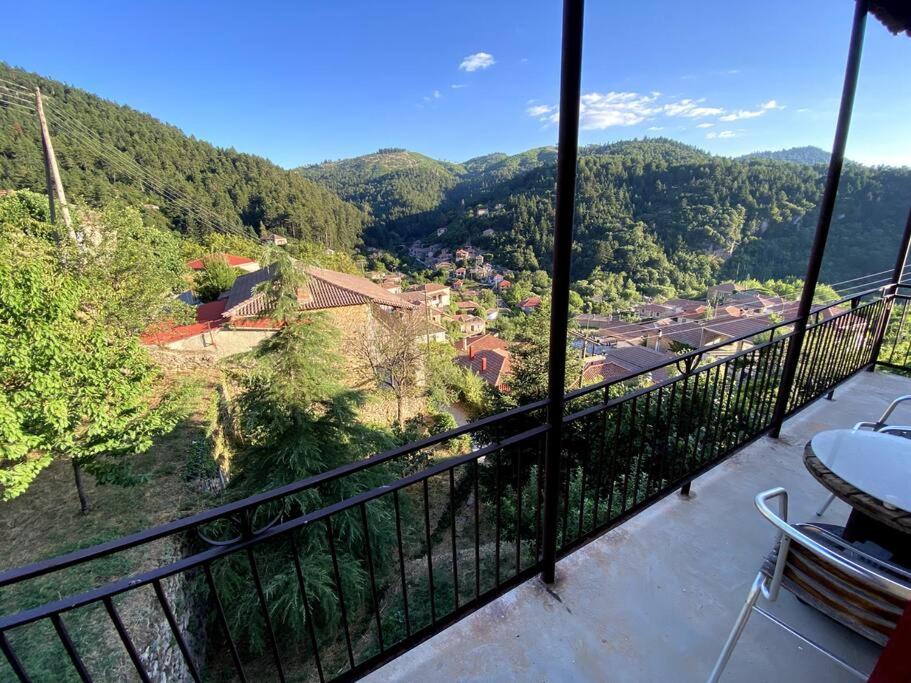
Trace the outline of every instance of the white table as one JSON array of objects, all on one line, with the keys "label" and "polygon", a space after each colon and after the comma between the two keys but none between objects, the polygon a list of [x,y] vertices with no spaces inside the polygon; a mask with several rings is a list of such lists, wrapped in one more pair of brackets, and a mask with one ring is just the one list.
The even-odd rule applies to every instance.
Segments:
[{"label": "white table", "polygon": [[911,439],[890,434],[848,429],[836,429],[822,432],[814,436],[811,442],[813,453],[833,473],[845,482],[889,506],[911,513]]}]

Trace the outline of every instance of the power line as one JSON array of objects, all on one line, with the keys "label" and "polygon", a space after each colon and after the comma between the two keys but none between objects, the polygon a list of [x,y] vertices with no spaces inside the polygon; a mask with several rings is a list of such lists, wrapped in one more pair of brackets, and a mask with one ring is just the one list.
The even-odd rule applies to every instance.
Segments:
[{"label": "power line", "polygon": [[0,95],[15,100],[26,102],[34,102],[33,97],[29,97],[8,89],[6,86],[0,85]]},{"label": "power line", "polygon": [[829,284],[829,286],[835,288],[840,285],[855,281],[868,279],[873,277],[890,273],[894,270],[890,268],[886,270],[850,279],[845,280],[838,282]]},{"label": "power line", "polygon": [[4,83],[15,88],[20,90],[24,92],[30,92],[26,87],[18,83],[0,77],[0,83]]},{"label": "power line", "polygon": [[[199,205],[175,188],[171,188],[164,182],[142,167],[126,154],[100,139],[97,135],[76,119],[71,119],[49,109],[54,113],[56,124],[65,132],[86,146],[98,156],[109,162],[112,166],[139,182],[141,186],[147,186],[180,208],[195,215],[203,225],[217,232],[227,232],[249,238],[250,233],[225,221],[223,217]],[[76,129],[74,122],[78,124],[86,133]]]},{"label": "power line", "polygon": [[[97,135],[76,119],[70,119],[59,117],[58,122],[65,130],[91,148],[97,154],[140,182],[150,186],[153,190],[178,206],[195,215],[205,225],[218,232],[230,232],[239,236],[250,237],[249,233],[242,228],[230,224],[221,216],[199,204],[176,188],[170,187],[167,182],[162,180],[140,165],[128,155],[114,146],[101,140]],[[72,123],[78,123],[85,133],[75,129]],[[116,157],[105,151],[106,147],[112,151]]]}]

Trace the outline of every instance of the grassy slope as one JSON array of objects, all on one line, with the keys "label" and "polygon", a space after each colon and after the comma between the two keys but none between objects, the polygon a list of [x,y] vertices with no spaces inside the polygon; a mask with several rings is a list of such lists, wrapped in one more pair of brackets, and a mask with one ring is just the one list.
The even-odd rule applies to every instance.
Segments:
[{"label": "grassy slope", "polygon": [[[135,458],[135,471],[148,474],[150,480],[136,487],[98,486],[87,476],[87,491],[92,508],[87,515],[80,514],[69,461],[58,461],[48,468],[25,494],[7,503],[0,503],[0,569],[22,565],[95,544],[190,514],[209,505],[209,497],[194,490],[183,478],[184,468],[195,442],[205,439],[207,399],[213,393],[216,376],[212,370],[199,373],[204,385],[191,415],[171,433],[163,437],[147,452]],[[0,615],[32,607],[147,568],[169,558],[174,547],[159,541],[146,547],[39,578],[0,592]],[[66,614],[64,621],[90,671],[105,681],[132,675],[130,665],[102,608],[84,608]],[[34,680],[75,680],[75,675],[49,623],[38,623],[13,632],[10,639]],[[150,592],[143,594],[144,589],[114,600],[139,649],[148,635]],[[0,664],[0,681],[7,681],[12,675],[4,660]]]}]

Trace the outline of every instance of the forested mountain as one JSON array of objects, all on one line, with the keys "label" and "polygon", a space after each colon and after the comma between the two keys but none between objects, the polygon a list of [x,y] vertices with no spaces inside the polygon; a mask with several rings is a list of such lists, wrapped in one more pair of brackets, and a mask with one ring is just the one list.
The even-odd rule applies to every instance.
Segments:
[{"label": "forested mountain", "polygon": [[[737,159],[715,156],[675,141],[659,138],[590,146],[580,150],[574,254],[574,279],[602,283],[597,290],[610,300],[617,292],[662,295],[695,293],[721,278],[738,277],[778,278],[803,274],[827,166],[807,163],[816,156],[808,147]],[[471,243],[492,253],[497,263],[522,272],[549,268],[554,205],[555,149],[543,148],[512,156],[492,154],[447,167],[449,187],[437,185],[411,216],[403,209],[392,220],[375,211],[369,238],[390,247],[419,237],[455,245]],[[911,194],[911,170],[846,164],[823,271],[824,280],[834,282],[890,268]],[[385,187],[382,174],[369,185],[373,194],[396,193],[400,186]],[[356,183],[341,193],[356,202]],[[333,178],[333,170],[322,164],[323,174]],[[790,156],[804,163],[793,163],[776,158]],[[447,228],[439,238],[435,233],[440,226]],[[487,213],[474,210],[483,204]]]},{"label": "forested mountain", "polygon": [[365,156],[301,167],[294,170],[300,175],[318,182],[337,193],[341,197],[356,204],[371,217],[373,225],[388,225],[403,221],[409,224],[423,224],[416,220],[432,223],[434,213],[465,172],[461,165],[437,160],[399,148],[386,148]]},{"label": "forested mountain", "polygon": [[[98,206],[115,197],[123,197],[135,206],[145,205],[146,220],[169,225],[200,237],[217,225],[258,230],[262,227],[332,247],[349,249],[358,244],[365,218],[362,212],[322,186],[262,158],[212,146],[140,112],[109,102],[86,92],[0,63],[0,79],[6,82],[0,102],[0,188],[45,190],[44,168],[37,119],[27,94],[20,94],[16,84],[32,92],[37,85],[45,95],[45,108],[68,197]],[[140,180],[141,173],[114,150],[119,150],[134,160],[151,176]],[[164,183],[164,195],[151,185],[159,180]]]},{"label": "forested mountain", "polygon": [[751,153],[743,156],[742,159],[758,158],[762,158],[807,165],[827,164],[829,160],[829,153],[815,146],[804,146],[772,151],[760,151]]},{"label": "forested mountain", "polygon": [[401,148],[386,148],[364,156],[300,167],[297,172],[330,188],[341,197],[356,204],[370,216],[371,235],[374,241],[387,244],[424,233],[449,221],[448,209],[453,206],[469,204],[518,175],[556,160],[556,147],[544,147],[511,156],[499,152],[471,159],[461,164],[439,161]]}]

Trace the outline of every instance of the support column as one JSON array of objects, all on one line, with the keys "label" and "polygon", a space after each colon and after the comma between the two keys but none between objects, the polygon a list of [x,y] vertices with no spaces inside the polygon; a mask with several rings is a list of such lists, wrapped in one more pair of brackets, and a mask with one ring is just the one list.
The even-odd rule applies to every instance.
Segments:
[{"label": "support column", "polygon": [[559,480],[565,383],[566,349],[569,310],[568,303],[574,213],[580,103],[584,0],[564,0],[561,69],[561,80],[554,236],[549,348],[548,405],[547,417],[550,429],[547,435],[545,452],[544,512],[542,554],[542,578],[548,584],[555,580],[556,545],[559,498]]},{"label": "support column", "polygon": [[822,263],[844,160],[844,155],[856,90],[867,12],[867,0],[857,0],[854,15],[845,75],[832,152],[829,163],[825,187],[820,205],[820,211],[809,259],[803,288],[797,311],[797,315],[784,366],[773,416],[770,435],[775,438],[779,436],[793,384]]}]

